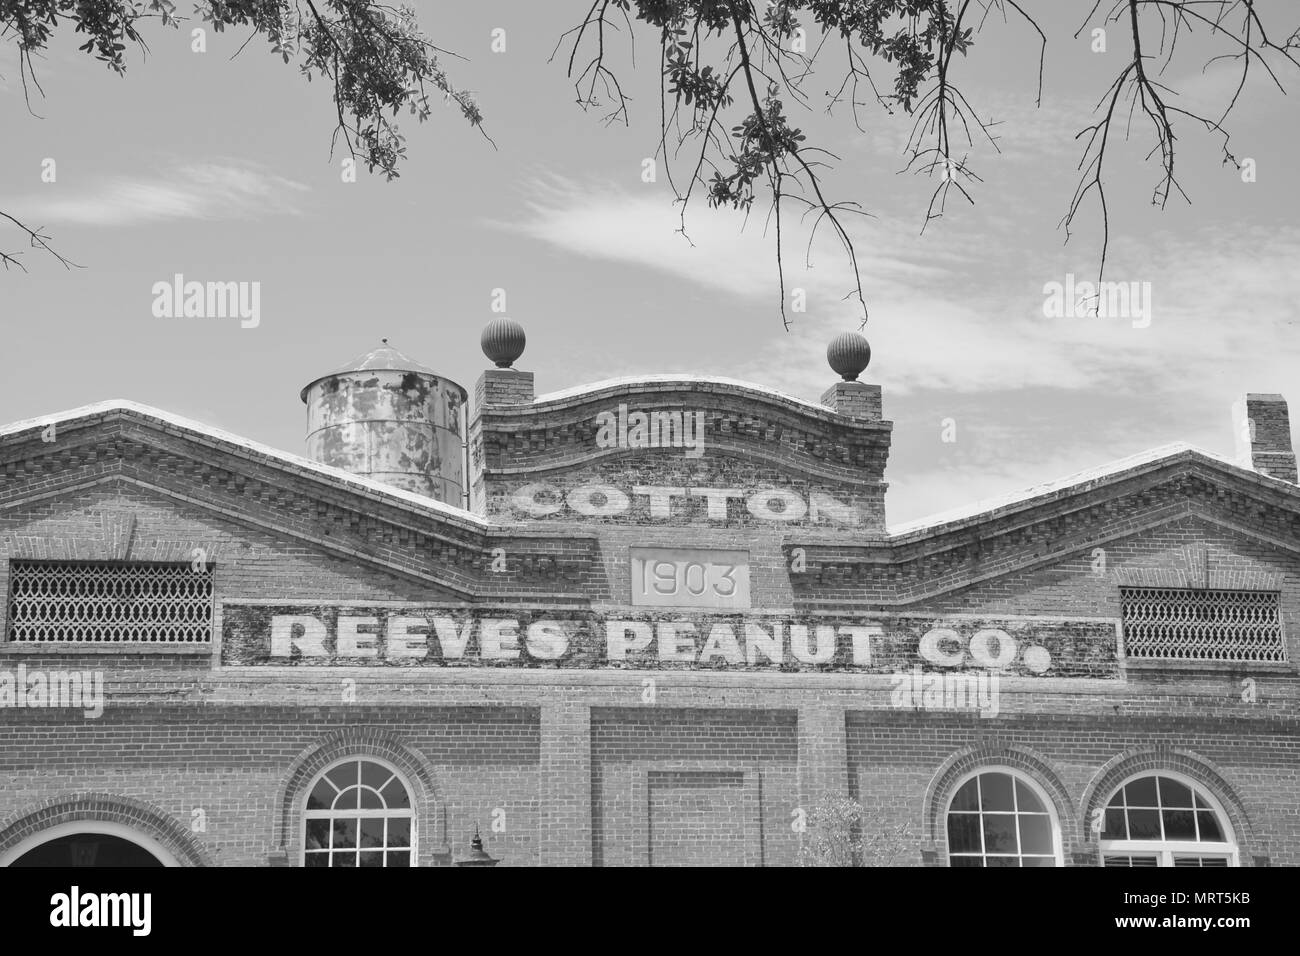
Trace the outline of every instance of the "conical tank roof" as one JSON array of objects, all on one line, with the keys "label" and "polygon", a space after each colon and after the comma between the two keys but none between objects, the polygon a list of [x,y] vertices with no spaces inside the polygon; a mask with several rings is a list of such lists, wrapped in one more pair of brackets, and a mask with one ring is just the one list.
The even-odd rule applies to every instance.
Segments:
[{"label": "conical tank roof", "polygon": [[390,346],[385,338],[382,345],[365,353],[357,358],[338,367],[329,372],[314,379],[300,390],[301,401],[307,402],[307,394],[312,386],[323,380],[337,375],[361,371],[386,370],[418,373],[443,378],[434,370],[410,358],[397,349]]}]

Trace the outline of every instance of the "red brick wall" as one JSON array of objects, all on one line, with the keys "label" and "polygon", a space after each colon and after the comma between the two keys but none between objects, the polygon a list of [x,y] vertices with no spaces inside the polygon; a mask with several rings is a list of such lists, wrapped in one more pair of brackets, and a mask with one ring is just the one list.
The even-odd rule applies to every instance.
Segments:
[{"label": "red brick wall", "polygon": [[[1096,844],[1088,824],[1089,795],[1104,767],[1121,754],[1154,752],[1152,767],[1186,773],[1200,782],[1233,813],[1240,808],[1247,826],[1232,820],[1245,865],[1256,855],[1268,856],[1272,865],[1300,865],[1300,812],[1294,796],[1300,789],[1300,745],[1293,726],[1267,719],[1232,722],[1189,714],[1152,717],[1114,716],[1096,712],[1085,715],[1037,715],[993,722],[951,716],[853,713],[847,722],[851,794],[865,805],[878,809],[881,825],[913,823],[907,863],[921,863],[921,849],[933,847],[942,855],[947,849],[942,809],[953,792],[931,793],[937,772],[954,756],[969,748],[989,752],[976,763],[985,766],[1009,766],[1033,776],[1049,792],[1057,795],[1067,865],[1072,851],[1082,851],[1096,859]],[[1174,750],[1196,755],[1194,760],[1176,760]],[[917,794],[931,794],[937,807],[918,799]],[[1104,804],[1110,792],[1097,796]]]},{"label": "red brick wall", "polygon": [[[1059,801],[1068,862],[1089,857],[1086,810],[1095,788],[1128,759],[1193,775],[1240,818],[1243,856],[1300,865],[1300,686],[1293,666],[1300,652],[1300,521],[1293,501],[1269,485],[1250,493],[1200,465],[1129,481],[1123,488],[1081,491],[1026,516],[1009,513],[888,543],[864,534],[817,535],[804,528],[691,525],[690,545],[749,550],[755,609],[796,613],[1116,617],[1121,583],[1277,588],[1292,665],[1281,668],[1132,668],[1120,679],[1008,679],[998,718],[895,709],[887,675],[655,671],[653,701],[645,699],[647,672],[459,668],[398,675],[365,669],[222,668],[211,655],[129,652],[55,655],[0,647],[0,671],[18,666],[104,669],[109,700],[100,719],[51,710],[0,710],[0,837],[61,794],[115,794],[149,809],[139,820],[165,819],[188,830],[195,809],[203,810],[207,828],[191,835],[213,863],[297,863],[300,792],[292,782],[327,755],[390,753],[416,787],[423,863],[463,854],[476,821],[491,852],[509,864],[793,863],[802,838],[794,825],[827,791],[861,799],[878,825],[909,824],[904,863],[943,858],[941,781],[955,768],[1008,762],[1032,774]],[[215,568],[218,601],[463,603],[480,606],[569,608],[628,603],[628,546],[683,543],[681,528],[601,523],[526,530],[461,523],[243,460],[170,434],[154,439],[136,426],[116,425],[21,452],[0,447],[0,592],[7,593],[7,562],[16,556],[190,561],[196,547]],[[679,477],[673,462],[647,473],[646,481]],[[489,569],[497,546],[505,550],[506,572]],[[795,548],[804,548],[807,571],[790,570]],[[1242,700],[1245,680],[1256,682],[1256,702]]]},{"label": "red brick wall", "polygon": [[655,866],[682,866],[701,865],[742,866],[746,864],[746,831],[752,809],[747,806],[744,774],[740,771],[698,770],[664,770],[650,772],[648,782],[648,809],[650,833],[649,860]]},{"label": "red brick wall", "polygon": [[[702,863],[719,854],[730,859],[739,854],[750,865],[775,862],[793,850],[790,813],[797,804],[797,721],[794,712],[746,710],[685,710],[650,708],[594,710],[591,731],[594,862],[598,865],[643,865],[668,859],[678,863]],[[712,812],[701,803],[712,790],[719,803],[736,810],[727,827],[706,834],[701,828]]]},{"label": "red brick wall", "polygon": [[[408,750],[436,784],[417,801],[423,862],[450,842],[456,856],[467,848],[477,822],[494,854],[513,864],[537,863],[539,726],[536,709],[494,707],[420,708],[366,707],[249,708],[176,706],[108,707],[100,719],[60,721],[37,709],[12,711],[0,727],[0,818],[61,792],[105,791],[146,801],[186,824],[201,809],[207,831],[195,834],[219,865],[267,865],[268,854],[280,848],[281,786],[293,762],[343,730],[378,729]],[[300,816],[292,815],[283,837],[291,865],[298,865]],[[357,757],[375,751],[364,744],[343,750]],[[296,806],[305,799],[306,790],[288,795]]]}]

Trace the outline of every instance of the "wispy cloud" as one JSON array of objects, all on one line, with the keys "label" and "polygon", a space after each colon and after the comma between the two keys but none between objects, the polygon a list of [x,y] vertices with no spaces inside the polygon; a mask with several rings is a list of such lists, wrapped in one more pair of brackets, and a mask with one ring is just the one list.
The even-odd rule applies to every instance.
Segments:
[{"label": "wispy cloud", "polygon": [[[1006,239],[1015,256],[983,255],[992,235],[985,222],[962,224],[918,238],[907,223],[875,220],[853,227],[872,317],[866,330],[875,354],[866,379],[884,386],[886,415],[900,421],[900,444],[891,472],[890,513],[898,521],[956,505],[974,496],[998,495],[1175,440],[1230,450],[1230,400],[1245,391],[1286,391],[1300,363],[1300,287],[1300,229],[1230,226],[1154,234],[1114,243],[1108,278],[1150,284],[1150,325],[1136,328],[1134,318],[1049,318],[1043,314],[1044,285],[1073,271],[1079,281],[1095,279],[1095,271],[1061,248],[1026,249]],[[533,185],[523,216],[504,227],[593,260],[634,264],[719,295],[720,304],[740,300],[761,309],[775,291],[772,242],[753,219],[742,233],[736,219],[699,207],[686,220],[694,245],[673,233],[679,223],[661,194],[553,180]],[[824,351],[833,334],[858,327],[858,315],[841,297],[852,281],[847,259],[827,242],[814,247],[814,270],[803,268],[803,242],[790,238],[787,288],[806,286],[810,304],[789,333],[774,329],[727,365],[726,373],[815,400],[830,382]],[[962,437],[956,445],[940,441],[939,421],[956,419]],[[688,371],[720,373],[714,359]],[[629,374],[664,369],[627,367]]]},{"label": "wispy cloud", "polygon": [[45,186],[46,195],[30,194],[21,198],[0,200],[0,206],[31,223],[122,227],[178,220],[231,220],[299,213],[297,202],[309,187],[268,172],[255,164],[232,160],[180,164],[151,176],[110,177],[86,188],[66,188],[57,182]]},{"label": "wispy cloud", "polygon": [[[684,234],[679,209],[664,189],[629,191],[610,184],[579,184],[564,177],[552,176],[532,180],[526,185],[525,217],[496,225],[586,257],[635,264],[726,293],[756,298],[771,295],[774,273],[774,224],[764,220],[765,212],[757,208],[747,219],[732,210],[709,209],[703,197],[696,196],[686,215]],[[811,254],[812,268],[807,267],[807,233],[799,227],[798,218],[787,213],[783,225],[787,285],[808,287],[810,294],[840,297],[852,286],[850,274],[837,262],[842,258],[825,225]],[[873,250],[889,247],[866,245],[858,252],[864,275],[900,275],[917,282],[932,281],[943,275],[943,264]]]},{"label": "wispy cloud", "polygon": [[[1040,387],[1084,391],[1101,387],[1137,394],[1159,387],[1180,391],[1195,376],[1273,379],[1300,362],[1300,342],[1294,334],[1300,318],[1300,276],[1288,264],[1300,259],[1300,229],[1206,230],[1183,238],[1167,235],[1159,241],[1116,245],[1110,279],[1151,283],[1152,314],[1149,328],[1124,318],[1048,318],[1043,315],[1044,283],[1064,280],[1069,258],[1057,250],[1023,251],[997,270],[973,253],[967,229],[948,229],[917,239],[905,223],[872,222],[853,229],[872,316],[868,333],[879,360],[873,378],[900,395],[919,390],[984,393]],[[503,226],[585,257],[634,264],[731,296],[755,299],[774,294],[773,240],[754,219],[742,233],[735,217],[697,207],[686,220],[692,243],[675,233],[679,221],[660,193],[584,186],[557,179],[534,184],[524,217]],[[857,325],[858,314],[842,297],[853,284],[848,260],[830,241],[817,241],[812,271],[804,267],[804,235],[787,226],[787,288],[805,287],[809,298],[809,313],[796,316],[798,335],[774,332],[748,363],[768,383],[802,395],[818,390],[825,366],[819,356],[831,334]],[[1089,270],[1078,269],[1079,281],[1096,277]]]}]

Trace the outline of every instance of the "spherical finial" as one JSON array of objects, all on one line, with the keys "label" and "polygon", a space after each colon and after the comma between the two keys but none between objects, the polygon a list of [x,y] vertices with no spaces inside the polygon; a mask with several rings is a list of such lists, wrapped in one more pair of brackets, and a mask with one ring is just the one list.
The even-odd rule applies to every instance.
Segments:
[{"label": "spherical finial", "polygon": [[493,319],[484,329],[481,339],[481,346],[484,353],[498,368],[510,368],[523,353],[526,343],[525,331],[520,324],[506,317]]},{"label": "spherical finial", "polygon": [[846,381],[856,381],[858,377],[867,367],[871,358],[871,349],[865,336],[855,332],[846,332],[832,340],[827,349],[827,360],[831,368]]}]

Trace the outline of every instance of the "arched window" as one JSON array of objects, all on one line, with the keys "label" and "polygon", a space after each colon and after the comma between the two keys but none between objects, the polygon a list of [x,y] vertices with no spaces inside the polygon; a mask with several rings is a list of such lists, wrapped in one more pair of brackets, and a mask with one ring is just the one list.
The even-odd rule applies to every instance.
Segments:
[{"label": "arched window", "polygon": [[304,815],[304,865],[311,867],[406,867],[412,865],[415,843],[414,815],[408,786],[394,769],[376,760],[367,758],[349,758],[328,768],[315,779],[308,793]]},{"label": "arched window", "polygon": [[1020,867],[1061,865],[1059,828],[1049,800],[1031,780],[1006,770],[984,770],[973,775],[957,788],[946,815],[950,866],[990,866]]},{"label": "arched window", "polygon": [[1104,827],[1099,842],[1104,866],[1131,867],[1183,866],[1188,867],[1224,867],[1237,865],[1238,851],[1225,815],[1219,805],[1202,789],[1188,780],[1163,773],[1144,775],[1129,779],[1114,793],[1105,810]]},{"label": "arched window", "polygon": [[157,840],[142,831],[118,823],[93,819],[78,819],[37,831],[0,854],[0,867],[174,867],[182,865],[172,853]]}]

